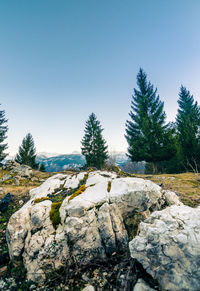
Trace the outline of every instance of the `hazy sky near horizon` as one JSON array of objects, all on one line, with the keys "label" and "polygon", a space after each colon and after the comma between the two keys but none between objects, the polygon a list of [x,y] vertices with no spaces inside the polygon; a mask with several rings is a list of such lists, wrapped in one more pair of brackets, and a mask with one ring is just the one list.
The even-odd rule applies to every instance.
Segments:
[{"label": "hazy sky near horizon", "polygon": [[130,110],[131,96],[136,85],[136,76],[140,67],[145,70],[150,81],[157,87],[160,97],[165,103],[165,109],[168,121],[173,121],[176,115],[178,94],[181,83],[188,88],[194,96],[195,100],[199,101],[200,87],[200,0],[142,0],[138,1],[128,0],[24,0],[1,0],[0,5],[0,97],[1,109],[5,109],[9,128],[8,134],[9,154],[15,154],[24,136],[31,131],[38,152],[46,152],[69,153],[76,150],[80,151],[80,142],[84,133],[85,122],[92,111],[96,114],[104,129],[103,134],[109,145],[109,150],[125,151],[128,146],[124,137],[125,129],[125,121],[129,118],[128,114]]}]

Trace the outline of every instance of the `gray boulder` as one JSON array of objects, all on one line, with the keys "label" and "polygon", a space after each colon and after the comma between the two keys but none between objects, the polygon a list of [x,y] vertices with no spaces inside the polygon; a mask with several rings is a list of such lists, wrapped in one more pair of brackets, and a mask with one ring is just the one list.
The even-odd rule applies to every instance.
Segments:
[{"label": "gray boulder", "polygon": [[195,291],[200,290],[200,207],[194,209],[190,207],[182,205],[180,206],[174,205],[161,211],[156,211],[144,222],[140,223],[140,233],[130,242],[129,246],[132,257],[138,260],[152,277],[157,280],[160,286],[161,290],[181,291],[187,291],[191,290]]}]

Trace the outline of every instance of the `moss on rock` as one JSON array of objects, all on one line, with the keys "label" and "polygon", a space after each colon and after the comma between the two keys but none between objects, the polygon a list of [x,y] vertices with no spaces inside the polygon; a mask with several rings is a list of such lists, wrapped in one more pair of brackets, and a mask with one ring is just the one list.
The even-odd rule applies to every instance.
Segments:
[{"label": "moss on rock", "polygon": [[55,202],[57,203],[52,203],[51,206],[50,214],[50,218],[55,229],[56,229],[58,225],[61,221],[60,214],[59,210],[62,204],[62,202]]},{"label": "moss on rock", "polygon": [[107,190],[109,193],[111,190],[111,181],[108,181]]},{"label": "moss on rock", "polygon": [[85,191],[86,187],[85,185],[81,185],[79,189],[76,191],[70,196],[68,201],[72,200],[72,199],[81,194]]},{"label": "moss on rock", "polygon": [[34,201],[34,203],[38,203],[42,202],[46,200],[51,200],[47,197],[42,197],[40,198],[36,198]]}]

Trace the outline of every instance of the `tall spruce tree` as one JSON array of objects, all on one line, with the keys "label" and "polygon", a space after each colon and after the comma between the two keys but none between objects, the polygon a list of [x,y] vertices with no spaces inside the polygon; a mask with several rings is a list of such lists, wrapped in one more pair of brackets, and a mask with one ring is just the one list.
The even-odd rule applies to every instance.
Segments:
[{"label": "tall spruce tree", "polygon": [[7,155],[4,151],[8,148],[8,147],[7,143],[4,142],[7,137],[6,134],[8,130],[8,126],[6,125],[8,120],[5,117],[5,112],[4,110],[0,110],[0,165],[2,165],[2,161],[4,160]]},{"label": "tall spruce tree", "polygon": [[29,132],[25,137],[22,142],[22,144],[19,148],[19,151],[17,155],[16,156],[15,161],[21,164],[27,165],[33,168],[34,169],[38,169],[39,166],[37,162],[36,164],[36,150],[34,145],[34,141],[32,136]]},{"label": "tall spruce tree", "polygon": [[145,72],[140,68],[137,78],[137,84],[140,90],[134,89],[134,94],[132,97],[131,108],[131,112],[129,113],[131,120],[126,122],[126,137],[128,144],[128,156],[132,162],[138,161],[142,161],[151,162],[153,166],[153,172],[156,173],[157,171],[157,163],[164,160],[168,160],[176,153],[172,131],[169,126],[165,123],[166,115],[163,108],[164,107],[164,103],[160,101],[159,96],[157,93],[157,89],[154,90],[153,85],[147,81],[147,76]]},{"label": "tall spruce tree", "polygon": [[195,103],[193,97],[187,89],[183,86],[181,86],[180,90],[178,103],[179,107],[176,119],[177,128],[178,134],[178,138],[180,143],[182,155],[182,160],[185,170],[192,170],[196,171],[200,170],[200,109],[196,101]]},{"label": "tall spruce tree", "polygon": [[102,136],[102,132],[103,130],[100,124],[100,123],[94,113],[92,113],[89,117],[89,118],[86,122],[85,130],[85,134],[81,142],[82,146],[81,151],[82,149],[82,153],[85,157],[86,161],[86,166],[90,167],[91,166],[100,169],[103,167],[108,157],[107,148],[106,142]]}]

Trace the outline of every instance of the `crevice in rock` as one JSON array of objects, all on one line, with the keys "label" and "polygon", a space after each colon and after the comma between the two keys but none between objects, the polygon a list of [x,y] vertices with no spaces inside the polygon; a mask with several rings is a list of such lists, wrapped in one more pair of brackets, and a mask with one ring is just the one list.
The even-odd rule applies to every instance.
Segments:
[{"label": "crevice in rock", "polygon": [[150,287],[155,289],[156,290],[160,291],[161,289],[160,290],[158,282],[155,278],[154,280],[153,278],[150,274],[149,275],[143,267],[142,264],[141,264],[135,259],[131,259],[133,267],[134,272],[137,274],[137,279],[135,283],[136,283],[139,278],[142,278]]},{"label": "crevice in rock", "polygon": [[139,225],[145,219],[143,215],[141,213],[134,211],[133,211],[123,220],[124,222],[125,227],[128,235],[129,241],[133,239],[138,233]]},{"label": "crevice in rock", "polygon": [[43,226],[40,227],[36,229],[31,229],[31,236],[35,234],[43,229]]}]

